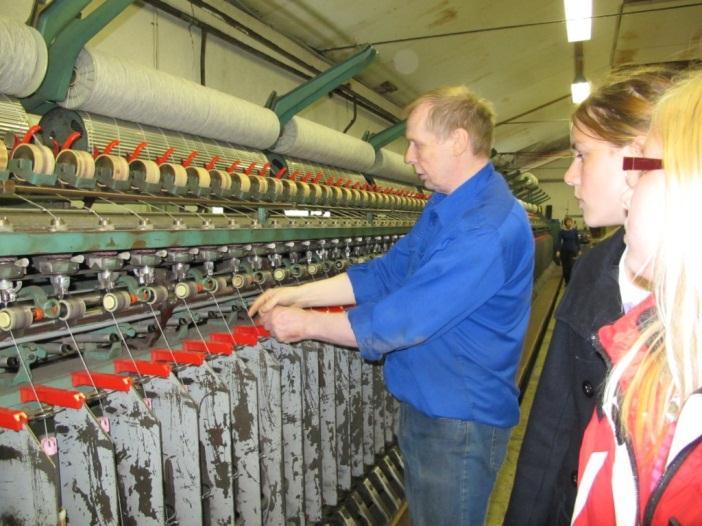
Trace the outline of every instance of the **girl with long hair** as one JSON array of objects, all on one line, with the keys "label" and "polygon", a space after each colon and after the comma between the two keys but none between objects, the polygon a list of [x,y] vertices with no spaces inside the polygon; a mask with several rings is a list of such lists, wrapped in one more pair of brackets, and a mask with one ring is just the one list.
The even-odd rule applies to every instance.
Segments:
[{"label": "girl with long hair", "polygon": [[633,171],[627,178],[634,191],[624,198],[629,213],[625,224],[627,248],[625,264],[636,278],[649,283],[653,294],[612,325],[602,328],[598,334],[605,357],[611,365],[602,398],[585,432],[580,454],[578,491],[573,522],[574,526],[702,524],[702,507],[699,501],[702,490],[702,309],[702,244],[688,237],[690,218],[696,217],[702,197],[702,73],[698,72],[678,84],[664,95],[654,113],[651,130],[641,158],[624,159],[624,167]]},{"label": "girl with long hair", "polygon": [[[624,251],[623,234],[621,229],[579,258],[563,298],[555,313],[556,323],[523,442],[513,489],[504,524],[510,526],[570,525],[578,481],[578,454],[583,433],[590,418],[606,374],[606,363],[598,353],[597,330],[620,317],[622,313],[645,298],[648,292],[637,286],[621,263]],[[571,120],[571,140],[574,158],[564,178],[573,189],[588,227],[620,226],[626,218],[621,196],[627,191],[626,173],[622,168],[623,156],[641,156],[646,139],[654,106],[660,97],[672,84],[676,71],[658,67],[648,67],[615,72],[575,110]]]}]

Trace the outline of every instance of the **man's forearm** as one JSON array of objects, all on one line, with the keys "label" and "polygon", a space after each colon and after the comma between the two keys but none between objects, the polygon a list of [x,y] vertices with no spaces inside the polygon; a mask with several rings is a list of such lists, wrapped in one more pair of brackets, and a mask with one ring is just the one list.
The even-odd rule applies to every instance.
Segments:
[{"label": "man's forearm", "polygon": [[338,305],[351,305],[355,304],[355,299],[352,284],[346,272],[327,279],[317,281],[309,282],[299,286],[300,301],[296,303],[302,307],[314,307]]},{"label": "man's forearm", "polygon": [[346,312],[340,313],[310,313],[310,317],[306,323],[305,332],[307,339],[321,341],[347,347],[358,347],[357,341]]}]

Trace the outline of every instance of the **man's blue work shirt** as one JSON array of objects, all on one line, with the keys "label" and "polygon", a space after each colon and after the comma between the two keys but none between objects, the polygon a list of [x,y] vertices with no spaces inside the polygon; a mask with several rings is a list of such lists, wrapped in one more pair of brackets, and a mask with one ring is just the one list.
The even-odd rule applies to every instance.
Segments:
[{"label": "man's blue work shirt", "polygon": [[430,416],[469,420],[502,427],[516,425],[519,415],[515,375],[528,322],[533,279],[534,249],[533,237],[526,213],[513,196],[502,176],[489,163],[451,194],[434,193],[412,230],[395,244],[385,256],[348,269],[357,305],[349,313],[349,319],[363,358],[377,360],[385,356],[384,374],[387,387],[394,396]]}]

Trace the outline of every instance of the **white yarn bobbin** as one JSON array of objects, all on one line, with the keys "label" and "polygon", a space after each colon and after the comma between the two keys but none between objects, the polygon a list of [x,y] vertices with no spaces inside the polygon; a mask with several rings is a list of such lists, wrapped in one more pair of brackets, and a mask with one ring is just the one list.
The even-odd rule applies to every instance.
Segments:
[{"label": "white yarn bobbin", "polygon": [[268,187],[268,195],[272,201],[278,201],[283,199],[284,192],[284,188],[283,184],[281,180],[275,178],[267,177],[266,179]]},{"label": "white yarn bobbin", "polygon": [[290,202],[294,202],[297,196],[298,187],[296,183],[288,179],[284,179],[280,181],[284,188],[284,199]]},{"label": "white yarn bobbin", "polygon": [[227,172],[223,170],[211,170],[209,173],[210,177],[213,187],[217,187],[221,189],[225,193],[232,189],[232,180],[231,175]]},{"label": "white yarn bobbin", "polygon": [[41,34],[34,28],[10,18],[0,17],[0,69],[0,93],[16,96],[20,98],[26,97],[35,92],[40,85],[46,73],[48,61],[48,56],[46,44]]},{"label": "white yarn bobbin", "polygon": [[73,167],[77,178],[84,179],[94,179],[96,166],[92,156],[88,152],[81,150],[73,150],[67,149],[60,151],[56,158],[56,165],[65,164]]},{"label": "white yarn bobbin", "polygon": [[107,154],[100,154],[95,160],[96,170],[104,170],[109,173],[114,181],[127,181],[129,177],[129,163],[124,157]]},{"label": "white yarn bobbin", "polygon": [[142,183],[151,184],[160,184],[161,179],[161,175],[158,164],[155,162],[150,160],[134,159],[129,165],[129,171],[132,178],[137,187]]},{"label": "white yarn bobbin", "polygon": [[8,151],[4,141],[0,140],[0,170],[6,170],[8,165],[9,156],[8,155]]},{"label": "white yarn bobbin", "polygon": [[188,185],[193,190],[197,188],[204,189],[210,188],[211,184],[211,179],[210,172],[206,169],[202,167],[195,167],[190,166],[186,170]]},{"label": "white yarn bobbin", "polygon": [[321,194],[319,199],[318,204],[323,205],[329,205],[332,195],[331,188],[327,185],[321,184],[319,185]]},{"label": "white yarn bobbin", "polygon": [[324,196],[322,190],[321,185],[314,183],[308,183],[310,187],[310,200],[311,204],[322,205]]},{"label": "white yarn bobbin", "polygon": [[340,188],[335,186],[330,186],[331,194],[331,199],[329,203],[331,205],[338,205],[342,204],[342,197],[343,199],[342,193]]},{"label": "white yarn bobbin", "polygon": [[173,187],[181,189],[186,187],[188,179],[186,168],[179,164],[169,163],[164,163],[159,166],[161,177],[161,181],[163,185],[172,185]]},{"label": "white yarn bobbin", "polygon": [[311,189],[309,184],[301,181],[297,181],[298,191],[297,193],[298,197],[298,202],[303,203],[309,203],[311,196]]},{"label": "white yarn bobbin", "polygon": [[55,166],[55,159],[52,152],[49,148],[42,145],[26,143],[17,146],[12,153],[12,159],[24,159],[30,161],[32,165],[32,171],[35,173],[48,175],[53,173]]},{"label": "white yarn bobbin", "polygon": [[231,173],[232,185],[232,189],[235,196],[241,199],[247,200],[250,197],[252,190],[251,178],[248,175],[239,173]]},{"label": "white yarn bobbin", "polygon": [[250,176],[252,192],[252,196],[257,199],[261,199],[268,194],[268,178],[257,175],[252,175],[254,176]]}]

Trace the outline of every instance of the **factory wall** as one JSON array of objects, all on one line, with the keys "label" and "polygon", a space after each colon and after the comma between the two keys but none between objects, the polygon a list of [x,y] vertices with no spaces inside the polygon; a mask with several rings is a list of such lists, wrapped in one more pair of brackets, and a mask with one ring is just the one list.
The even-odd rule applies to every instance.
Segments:
[{"label": "factory wall", "polygon": [[[135,3],[129,7],[89,42],[87,47],[200,83],[200,62],[201,34],[199,29],[149,5]],[[208,35],[206,44],[205,67],[206,86],[233,95],[263,106],[273,90],[279,95],[284,94],[301,84],[303,79],[212,35]],[[338,95],[333,95],[319,100],[301,112],[300,116],[342,132],[353,118],[353,103]],[[356,120],[347,133],[352,136],[359,138],[368,130],[375,133],[389,126],[388,122],[359,107]],[[0,0],[3,15],[23,21],[28,19],[33,2],[29,0]],[[406,146],[404,139],[398,139],[385,148],[403,154]]]}]

